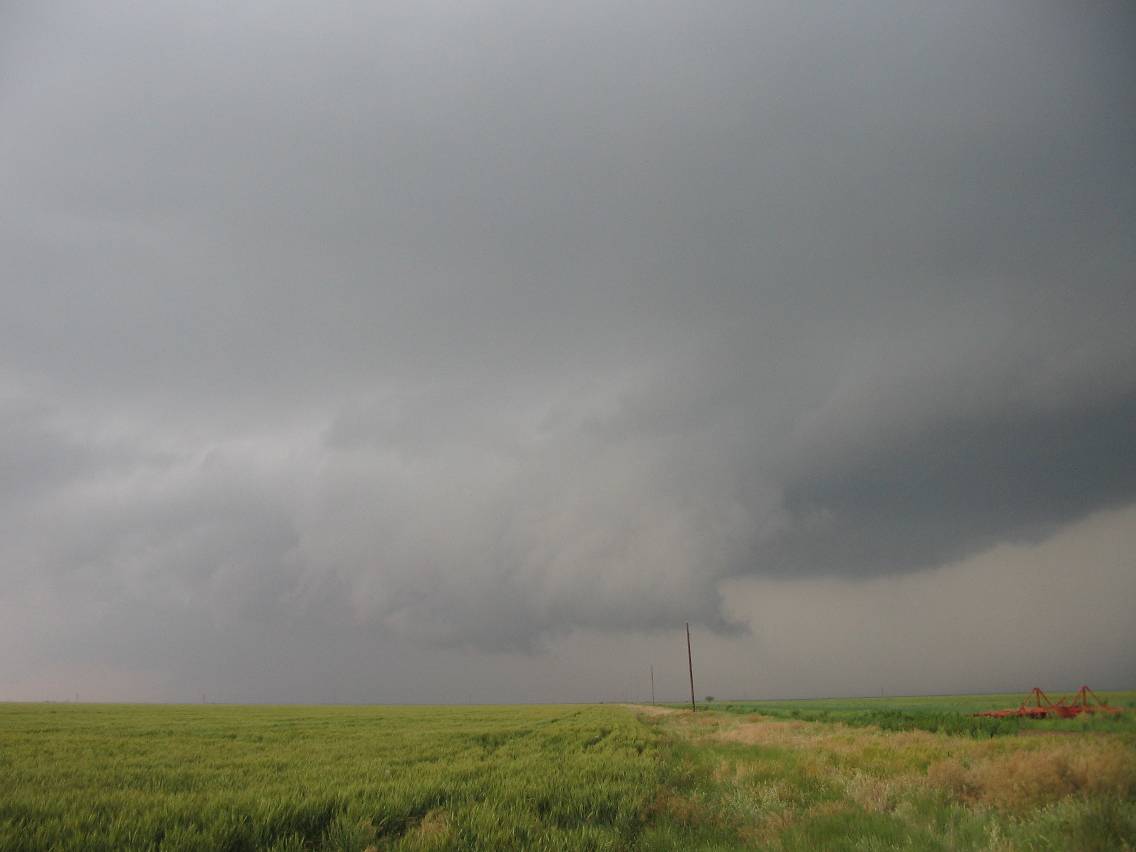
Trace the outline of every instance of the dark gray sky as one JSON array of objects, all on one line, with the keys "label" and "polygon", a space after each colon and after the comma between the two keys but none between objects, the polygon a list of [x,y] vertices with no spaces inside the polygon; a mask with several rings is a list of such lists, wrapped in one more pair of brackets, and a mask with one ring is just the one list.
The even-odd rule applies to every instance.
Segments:
[{"label": "dark gray sky", "polygon": [[[1136,14],[1128,2],[778,3],[127,3],[4,3],[0,21],[0,698],[430,701],[644,698],[651,663],[664,695],[682,694],[684,620],[698,635],[700,690],[720,695],[795,695],[1136,684],[1136,333]],[[1077,642],[1037,641],[1051,629],[1074,631]]]}]

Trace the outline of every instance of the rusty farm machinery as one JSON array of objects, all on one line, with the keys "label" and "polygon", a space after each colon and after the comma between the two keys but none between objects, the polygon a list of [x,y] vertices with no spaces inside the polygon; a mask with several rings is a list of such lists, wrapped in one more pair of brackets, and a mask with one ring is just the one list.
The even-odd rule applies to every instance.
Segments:
[{"label": "rusty farm machinery", "polygon": [[1017,708],[984,711],[971,715],[997,718],[1020,717],[1040,719],[1045,718],[1073,718],[1083,714],[1116,714],[1124,712],[1122,708],[1112,706],[1098,696],[1087,686],[1082,685],[1074,695],[1059,698],[1056,702],[1052,701],[1042,689],[1035,687],[1026,696]]}]

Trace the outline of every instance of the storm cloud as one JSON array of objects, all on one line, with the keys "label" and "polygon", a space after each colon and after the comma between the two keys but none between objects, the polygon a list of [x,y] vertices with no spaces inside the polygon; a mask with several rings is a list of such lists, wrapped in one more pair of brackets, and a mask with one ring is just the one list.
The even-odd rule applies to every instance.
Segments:
[{"label": "storm cloud", "polygon": [[[649,646],[687,620],[709,637],[721,662],[716,692],[729,695],[754,653],[775,661],[779,635],[758,628],[766,592],[797,622],[841,599],[866,619],[901,589],[943,589],[943,612],[973,589],[1022,614],[1008,580],[1022,575],[1024,555],[1061,552],[1089,585],[1085,607],[1130,591],[1134,567],[1113,550],[1083,543],[1121,540],[1136,504],[1136,16],[1126,4],[9,4],[0,12],[0,697],[196,698],[198,691],[242,700],[478,700],[619,697],[623,673],[646,665]],[[1131,686],[1132,663],[1115,643],[1065,658],[1054,679],[1076,679],[1082,670]],[[900,619],[865,669],[888,668],[889,648],[950,634],[941,618]],[[969,688],[942,665],[914,667],[896,650],[889,688]],[[974,648],[973,685],[1018,687]],[[763,686],[796,694],[828,692],[820,673]],[[1131,642],[1134,628],[1121,610],[1102,628]]]}]

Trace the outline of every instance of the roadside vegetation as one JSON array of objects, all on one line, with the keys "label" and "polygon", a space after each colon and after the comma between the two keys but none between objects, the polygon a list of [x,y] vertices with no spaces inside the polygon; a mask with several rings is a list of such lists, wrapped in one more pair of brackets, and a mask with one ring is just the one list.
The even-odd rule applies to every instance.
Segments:
[{"label": "roadside vegetation", "polygon": [[1130,733],[1046,732],[984,738],[919,730],[888,731],[872,726],[733,713],[676,711],[668,716],[651,715],[647,720],[667,732],[670,774],[655,809],[674,848],[705,849],[747,847],[786,850],[846,849],[977,850],[1136,850],[1136,736]]},{"label": "roadside vegetation", "polygon": [[[422,707],[331,707],[0,705],[0,850],[393,850],[424,849],[673,850],[761,849],[1094,850],[1136,849],[1136,730],[1038,730],[991,737],[935,730],[895,730],[832,719],[834,714],[865,712],[858,702],[808,708],[810,702],[780,703],[784,714],[759,714],[724,701],[711,712],[616,706]],[[918,713],[897,698],[895,712]],[[826,721],[809,721],[805,715],[828,712]],[[950,713],[944,706],[927,706],[926,713]]]}]

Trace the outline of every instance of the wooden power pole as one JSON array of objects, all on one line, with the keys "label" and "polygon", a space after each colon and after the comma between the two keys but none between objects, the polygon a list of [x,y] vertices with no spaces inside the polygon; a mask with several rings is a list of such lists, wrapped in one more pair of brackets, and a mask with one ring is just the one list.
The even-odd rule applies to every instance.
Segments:
[{"label": "wooden power pole", "polygon": [[688,667],[690,679],[690,694],[691,698],[692,712],[696,712],[695,696],[694,687],[692,661],[691,644],[689,622],[686,622],[686,634],[688,650]]},{"label": "wooden power pole", "polygon": [[651,701],[652,706],[656,705],[655,704],[655,692],[653,672],[653,665],[650,665]]}]

